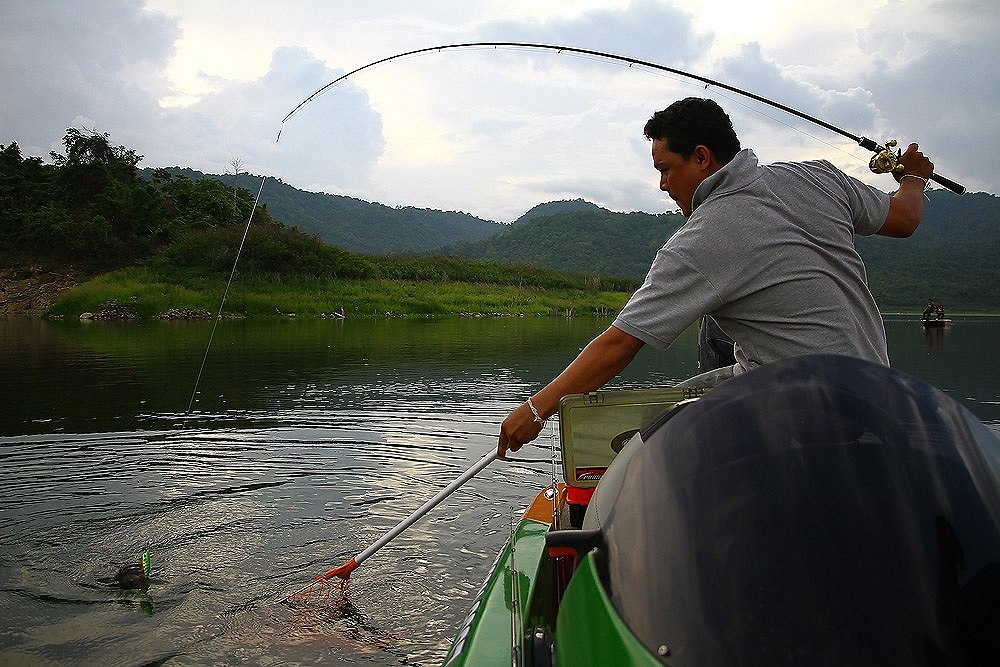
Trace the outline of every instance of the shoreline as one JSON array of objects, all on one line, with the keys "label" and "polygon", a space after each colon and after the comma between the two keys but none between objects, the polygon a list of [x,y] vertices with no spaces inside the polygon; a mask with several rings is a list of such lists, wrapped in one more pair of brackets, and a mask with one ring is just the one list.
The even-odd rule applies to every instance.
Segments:
[{"label": "shoreline", "polygon": [[[109,298],[96,307],[76,313],[49,314],[63,293],[88,281],[76,275],[71,267],[56,272],[36,263],[0,268],[0,316],[19,316],[57,320],[74,319],[116,321],[142,320],[201,321],[214,318],[214,313],[205,308],[179,304],[165,307],[161,313],[140,315],[130,308],[128,300]],[[345,314],[344,309],[333,308],[328,312],[308,312],[298,313],[276,309],[267,313],[243,314],[230,312],[222,314],[223,319],[322,319],[420,317],[472,317],[577,316],[608,316],[614,308],[606,301],[592,313],[593,298],[583,297],[577,307],[561,298],[559,307],[540,308],[490,308],[483,310],[465,307],[443,312],[418,312],[403,303],[374,310],[353,309]],[[955,309],[949,311],[948,316],[967,317],[999,317],[1000,310],[965,310]],[[882,317],[919,317],[924,310],[922,306],[911,309],[893,308],[881,311]],[[469,284],[469,295],[485,286]],[[434,284],[427,283],[428,293],[434,289]],[[289,296],[295,296],[296,290],[288,289]],[[623,293],[619,296],[627,299],[628,295]],[[507,306],[516,305],[508,301]]]}]

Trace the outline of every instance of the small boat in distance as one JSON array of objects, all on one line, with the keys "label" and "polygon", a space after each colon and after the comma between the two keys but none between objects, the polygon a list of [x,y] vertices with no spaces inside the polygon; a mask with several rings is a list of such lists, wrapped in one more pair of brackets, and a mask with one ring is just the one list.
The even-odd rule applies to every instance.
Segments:
[{"label": "small boat in distance", "polygon": [[936,302],[932,299],[928,299],[926,308],[923,312],[921,320],[921,326],[926,328],[929,327],[947,327],[951,325],[952,320],[945,317],[945,311],[943,303]]}]

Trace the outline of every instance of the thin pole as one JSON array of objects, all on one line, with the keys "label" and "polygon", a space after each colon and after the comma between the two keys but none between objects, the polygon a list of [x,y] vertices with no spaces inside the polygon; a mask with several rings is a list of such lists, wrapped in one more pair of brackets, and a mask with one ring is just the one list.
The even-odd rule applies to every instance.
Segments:
[{"label": "thin pole", "polygon": [[194,385],[185,415],[191,412],[202,376],[214,338],[230,288],[234,278],[240,256],[245,245],[252,220],[258,205],[266,178],[266,175],[262,180],[245,228],[242,239],[234,260],[230,276],[227,282],[209,338]]},{"label": "thin pole", "polygon": [[[351,572],[376,552],[429,512],[433,508],[486,467],[496,459],[496,451],[492,450],[422,505],[415,511],[397,524],[367,548],[342,565],[327,571],[317,579],[325,580],[335,577],[343,579],[349,579]],[[288,595],[286,599],[292,598],[314,586],[315,581]]]}]

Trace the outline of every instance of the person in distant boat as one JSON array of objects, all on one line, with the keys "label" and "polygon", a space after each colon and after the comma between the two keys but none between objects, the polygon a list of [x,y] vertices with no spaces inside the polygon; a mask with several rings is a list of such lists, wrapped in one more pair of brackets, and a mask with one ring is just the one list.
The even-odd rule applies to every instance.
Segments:
[{"label": "person in distant boat", "polygon": [[943,303],[937,303],[935,307],[936,319],[941,320],[945,318],[945,308]]},{"label": "person in distant boat", "polygon": [[850,177],[825,160],[760,165],[751,149],[742,149],[729,117],[715,101],[687,97],[654,114],[644,126],[660,188],[671,197],[688,220],[659,250],[644,281],[607,330],[593,339],[564,371],[507,416],[500,427],[498,454],[501,458],[538,436],[544,420],[556,412],[561,396],[597,390],[623,370],[645,344],[665,349],[693,322],[709,314],[734,341],[736,363],[689,379],[680,386],[713,386],[729,377],[781,358],[817,352],[845,354],[889,365],[886,341],[880,313],[867,286],[865,267],[854,246],[853,235],[911,236],[924,213],[924,189],[934,165],[911,143],[898,160],[904,170],[893,173],[899,185],[891,196]]},{"label": "person in distant boat", "polygon": [[936,312],[936,304],[932,299],[928,299],[926,307],[922,317],[924,321],[930,320],[932,315]]}]

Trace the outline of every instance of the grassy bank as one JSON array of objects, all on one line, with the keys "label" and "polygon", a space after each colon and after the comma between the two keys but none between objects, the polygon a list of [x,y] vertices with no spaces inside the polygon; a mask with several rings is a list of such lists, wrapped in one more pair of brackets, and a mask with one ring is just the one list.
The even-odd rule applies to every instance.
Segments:
[{"label": "grassy bank", "polygon": [[[341,312],[347,317],[383,317],[387,316],[473,314],[484,315],[515,315],[610,314],[616,312],[627,300],[629,293],[573,287],[545,287],[466,282],[376,278],[372,279],[271,276],[239,279],[231,286],[223,311],[225,316],[261,318],[294,316],[319,317]],[[216,274],[182,273],[175,271],[167,278],[152,267],[134,266],[97,277],[62,293],[49,311],[51,316],[79,317],[81,313],[111,312],[142,318],[151,318],[178,311],[216,313],[226,287],[226,280]]]}]

